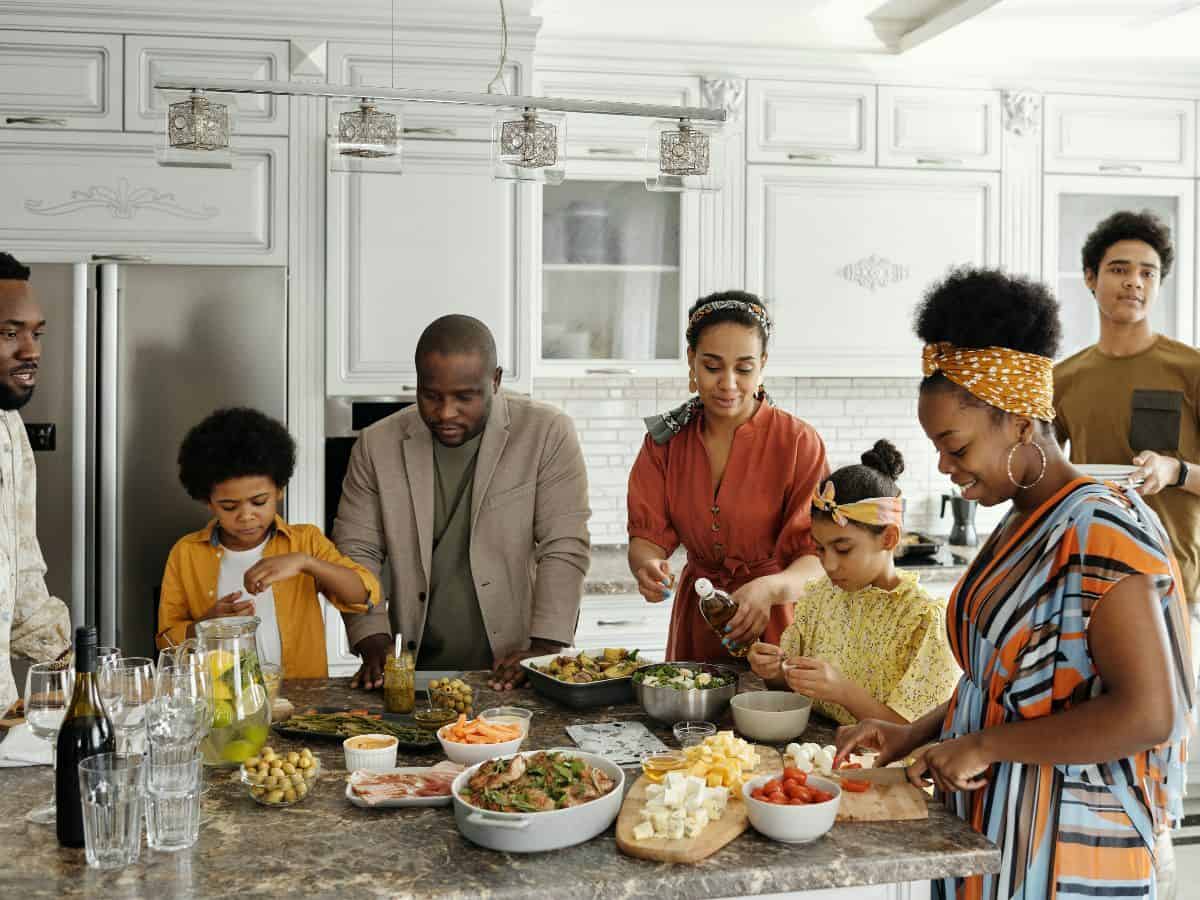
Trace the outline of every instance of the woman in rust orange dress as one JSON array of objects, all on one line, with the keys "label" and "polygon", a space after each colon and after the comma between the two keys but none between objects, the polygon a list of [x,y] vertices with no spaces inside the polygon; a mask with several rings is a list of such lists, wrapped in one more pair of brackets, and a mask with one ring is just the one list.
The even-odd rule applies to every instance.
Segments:
[{"label": "woman in rust orange dress", "polygon": [[[761,384],[772,323],[757,297],[739,290],[702,297],[691,309],[686,333],[692,398],[680,408],[646,420],[649,431],[629,477],[628,502],[629,564],[645,600],[658,603],[674,595],[667,654],[669,660],[728,660],[730,642],[777,641],[791,620],[791,604],[806,582],[823,574],[810,533],[810,501],[818,482],[829,475],[824,446],[814,429],[799,419],[773,407]],[[740,607],[722,638],[713,633],[700,615],[693,583],[701,576],[731,594]],[[687,550],[688,562],[677,582],[667,560],[681,543]]]}]

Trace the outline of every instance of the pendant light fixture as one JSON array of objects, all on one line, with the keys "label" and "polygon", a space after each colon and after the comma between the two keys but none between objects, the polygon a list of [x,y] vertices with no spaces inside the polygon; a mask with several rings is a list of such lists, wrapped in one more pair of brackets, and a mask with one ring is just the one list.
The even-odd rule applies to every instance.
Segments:
[{"label": "pendant light fixture", "polygon": [[647,189],[653,191],[719,191],[725,181],[723,134],[719,129],[697,123],[688,118],[675,120],[659,120],[651,123],[648,134],[646,157],[657,162],[657,172],[645,180]]},{"label": "pendant light fixture", "polygon": [[156,158],[159,165],[170,166],[174,165],[215,168],[231,168],[233,163],[231,141],[236,107],[232,104],[213,102],[203,91],[192,90],[188,99],[169,104],[166,112],[165,142],[156,149]]},{"label": "pendant light fixture", "polygon": [[508,109],[499,109],[494,118],[492,136],[493,175],[496,179],[549,184],[554,185],[561,184],[565,176],[563,164],[566,127],[566,115],[542,113],[531,107],[524,107],[518,115]]},{"label": "pendant light fixture", "polygon": [[[381,109],[377,101],[363,96],[356,107],[347,109],[345,104],[328,104],[328,120],[337,122],[336,131],[329,136],[327,143],[327,164],[330,173],[363,173],[402,174],[401,138],[402,132],[402,116],[398,106]],[[395,90],[396,56],[396,17],[398,0],[392,0],[390,40],[391,64],[391,88]]]}]

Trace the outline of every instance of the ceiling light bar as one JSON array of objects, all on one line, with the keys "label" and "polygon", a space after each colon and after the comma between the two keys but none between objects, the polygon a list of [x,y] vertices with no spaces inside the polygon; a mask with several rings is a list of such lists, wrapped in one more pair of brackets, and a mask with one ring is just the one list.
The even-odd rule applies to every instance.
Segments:
[{"label": "ceiling light bar", "polygon": [[239,94],[261,94],[352,99],[363,101],[401,101],[499,107],[521,109],[530,108],[557,112],[630,116],[660,119],[687,119],[693,121],[723,123],[726,119],[726,110],[717,108],[641,104],[591,100],[419,89],[329,85],[275,81],[239,79],[202,78],[162,75],[154,81],[155,90]]}]

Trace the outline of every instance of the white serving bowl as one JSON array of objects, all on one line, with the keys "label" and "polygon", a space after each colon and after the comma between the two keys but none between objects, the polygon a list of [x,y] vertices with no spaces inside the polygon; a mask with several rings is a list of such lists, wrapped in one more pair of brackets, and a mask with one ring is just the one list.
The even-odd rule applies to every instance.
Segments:
[{"label": "white serving bowl", "polygon": [[730,703],[736,730],[745,737],[767,743],[784,743],[802,734],[807,726],[813,701],[807,696],[790,691],[772,690],[743,693],[734,696]]},{"label": "white serving bowl", "polygon": [[757,831],[774,840],[787,843],[809,843],[821,837],[833,827],[840,804],[841,787],[833,781],[818,776],[808,775],[807,783],[833,795],[832,799],[826,802],[784,806],[758,800],[750,796],[752,792],[779,774],[758,776],[745,783],[742,789],[742,796],[752,825]]},{"label": "white serving bowl", "polygon": [[532,711],[523,707],[509,706],[500,706],[485,710],[480,713],[479,717],[498,724],[514,724],[519,726],[523,735],[527,736],[529,732],[533,715]]},{"label": "white serving bowl", "polygon": [[[397,767],[398,741],[393,735],[375,733],[355,736],[342,741],[345,760],[345,767],[348,772],[361,771],[379,772]],[[385,741],[389,744],[385,747],[368,749],[354,745],[369,741]]]},{"label": "white serving bowl", "polygon": [[469,744],[448,740],[445,734],[454,722],[437,730],[437,737],[447,758],[452,761],[467,766],[473,766],[492,758],[517,753],[527,734],[523,730],[516,739],[504,742],[487,744]]}]

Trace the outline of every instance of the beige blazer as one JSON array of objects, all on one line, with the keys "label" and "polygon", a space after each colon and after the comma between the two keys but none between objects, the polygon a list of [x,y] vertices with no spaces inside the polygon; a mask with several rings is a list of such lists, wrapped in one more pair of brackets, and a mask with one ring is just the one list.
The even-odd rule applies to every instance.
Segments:
[{"label": "beige blazer", "polygon": [[[571,644],[578,619],[583,580],[590,562],[587,485],[584,461],[572,420],[557,409],[517,394],[497,394],[480,445],[472,498],[470,562],[478,599],[495,659],[530,646],[531,637]],[[373,633],[403,633],[407,648],[418,653],[425,623],[431,566],[434,511],[433,436],[413,405],[374,424],[363,432],[352,451],[332,536],[340,551],[381,576],[388,601],[363,614],[343,614],[351,647]],[[391,586],[383,577],[385,562]]]}]

